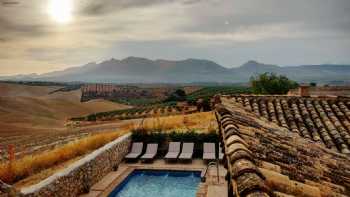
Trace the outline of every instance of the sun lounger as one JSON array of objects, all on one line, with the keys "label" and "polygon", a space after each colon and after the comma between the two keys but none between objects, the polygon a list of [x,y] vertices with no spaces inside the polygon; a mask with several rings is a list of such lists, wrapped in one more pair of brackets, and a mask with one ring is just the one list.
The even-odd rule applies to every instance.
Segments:
[{"label": "sun lounger", "polygon": [[152,161],[156,155],[157,153],[158,148],[158,144],[147,144],[146,152],[145,153],[140,159],[144,161]]},{"label": "sun lounger", "polygon": [[171,142],[170,141],[169,146],[168,152],[164,158],[169,160],[173,159],[177,159],[180,153],[180,149],[181,143],[179,142]]},{"label": "sun lounger", "polygon": [[216,158],[215,147],[215,143],[204,143],[203,146],[203,160],[215,160]]},{"label": "sun lounger", "polygon": [[139,143],[133,143],[132,146],[131,150],[129,154],[124,157],[127,159],[136,159],[141,155],[143,147],[143,143],[141,142],[137,142]]},{"label": "sun lounger", "polygon": [[182,151],[179,157],[179,159],[184,160],[188,160],[192,159],[194,146],[194,143],[183,143]]}]

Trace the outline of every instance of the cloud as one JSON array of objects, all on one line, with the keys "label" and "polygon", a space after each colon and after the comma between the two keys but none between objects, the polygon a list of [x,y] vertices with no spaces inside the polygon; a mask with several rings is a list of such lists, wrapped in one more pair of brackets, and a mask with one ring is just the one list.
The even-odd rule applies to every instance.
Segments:
[{"label": "cloud", "polygon": [[47,18],[43,12],[40,12],[38,0],[32,0],[31,2],[27,1],[20,2],[16,4],[9,6],[0,6],[0,38],[6,41],[17,41],[21,39],[25,39],[45,36],[51,33],[50,24],[46,20]]},{"label": "cloud", "polygon": [[249,0],[245,1],[241,0],[227,1],[215,5],[199,4],[195,7],[196,12],[188,12],[192,23],[183,27],[182,31],[189,32],[199,32],[211,34],[236,32],[240,29],[247,29],[258,30],[254,27],[260,27],[264,26],[268,27],[275,26],[289,26],[295,31],[304,32],[307,34],[311,32],[319,32],[318,35],[324,33],[328,35],[331,31],[335,34],[341,33],[345,31],[350,32],[350,15],[348,11],[350,8],[350,1],[344,0],[331,1],[323,0],[315,0],[303,1],[299,0],[289,1],[281,1],[271,0],[257,1]]},{"label": "cloud", "polygon": [[51,20],[46,10],[48,1],[36,0],[22,1],[19,5],[7,7],[0,6],[0,60],[13,64],[32,64],[42,65],[42,70],[54,68],[46,65],[76,66],[91,61],[95,61],[113,57],[122,58],[126,56],[142,56],[154,58],[171,58],[181,59],[182,56],[212,59],[226,65],[238,65],[246,60],[255,58],[263,62],[281,64],[292,64],[300,62],[321,63],[325,61],[339,62],[337,60],[350,63],[350,57],[343,52],[350,50],[350,0],[292,0],[231,0],[227,1],[221,0],[84,0],[74,1],[74,14],[72,22],[66,25],[58,24]]},{"label": "cloud", "polygon": [[4,40],[8,40],[14,37],[26,36],[31,37],[39,37],[49,33],[47,26],[38,24],[24,24],[16,23],[6,19],[7,18],[0,18],[0,27],[1,27],[0,31],[0,35]]},{"label": "cloud", "polygon": [[166,4],[170,3],[179,2],[185,4],[191,4],[200,2],[201,0],[182,0],[177,1],[173,0],[117,0],[119,1],[111,0],[101,0],[97,1],[89,0],[84,0],[86,1],[82,1],[79,5],[78,13],[89,15],[102,15],[107,14],[112,12],[123,11],[130,9],[139,8],[143,8],[148,7],[153,5]]}]

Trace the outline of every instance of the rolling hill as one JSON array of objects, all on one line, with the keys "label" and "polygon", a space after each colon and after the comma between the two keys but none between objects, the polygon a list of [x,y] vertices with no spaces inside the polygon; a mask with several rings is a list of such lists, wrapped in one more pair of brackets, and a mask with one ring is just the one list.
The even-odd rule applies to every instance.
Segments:
[{"label": "rolling hill", "polygon": [[97,100],[81,103],[80,100],[81,94],[80,90],[65,92],[58,92],[50,95],[49,93],[61,87],[45,86],[31,86],[1,83],[0,84],[0,135],[5,136],[8,134],[18,133],[35,132],[55,130],[59,130],[64,128],[64,124],[67,119],[72,117],[86,115],[92,113],[106,111],[115,109],[123,109],[128,108],[128,106],[103,100]]}]

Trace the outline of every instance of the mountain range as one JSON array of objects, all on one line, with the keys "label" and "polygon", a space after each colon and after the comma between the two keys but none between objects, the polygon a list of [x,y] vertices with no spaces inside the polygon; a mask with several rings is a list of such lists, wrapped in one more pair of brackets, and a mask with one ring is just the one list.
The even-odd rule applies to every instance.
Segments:
[{"label": "mountain range", "polygon": [[251,76],[261,73],[268,72],[272,72],[285,75],[290,78],[299,82],[321,82],[323,83],[335,81],[350,81],[350,65],[336,65],[332,64],[322,65],[281,66],[265,64],[254,61],[250,61],[238,67],[228,68],[222,66],[210,60],[190,59],[176,61],[164,60],[153,60],[137,57],[130,57],[120,60],[112,59],[97,63],[93,62],[79,67],[74,67],[63,70],[42,74],[19,75],[7,77],[1,77],[2,80],[25,80],[46,81],[69,82],[75,81],[86,82],[121,83],[184,83],[207,82],[232,83],[247,82]]}]

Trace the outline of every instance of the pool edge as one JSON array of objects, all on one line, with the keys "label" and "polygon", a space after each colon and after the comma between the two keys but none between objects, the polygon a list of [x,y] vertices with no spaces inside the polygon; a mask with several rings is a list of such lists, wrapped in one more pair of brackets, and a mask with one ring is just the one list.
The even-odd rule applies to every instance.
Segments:
[{"label": "pool edge", "polygon": [[155,167],[149,166],[129,166],[124,169],[125,170],[118,175],[120,176],[115,177],[111,182],[104,190],[100,190],[100,194],[94,196],[103,197],[108,197],[110,193],[124,181],[130,174],[136,170],[151,170],[158,171],[156,170],[163,171],[187,171],[191,172],[192,171],[196,171],[200,172],[205,169],[201,167],[184,168],[173,166],[169,166],[163,167],[159,166]]}]

